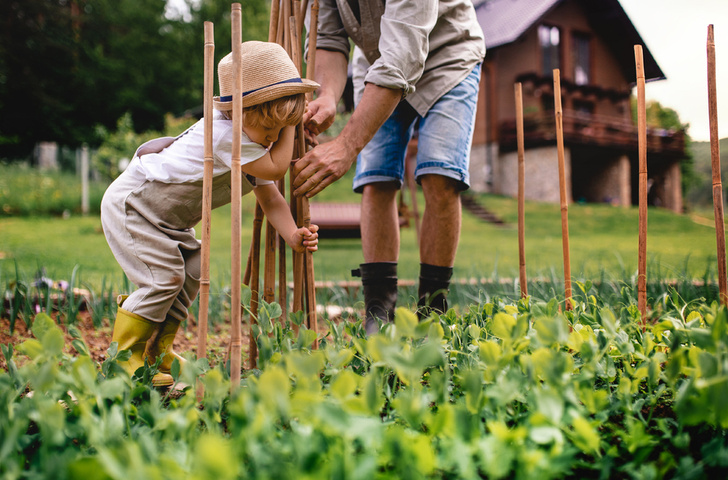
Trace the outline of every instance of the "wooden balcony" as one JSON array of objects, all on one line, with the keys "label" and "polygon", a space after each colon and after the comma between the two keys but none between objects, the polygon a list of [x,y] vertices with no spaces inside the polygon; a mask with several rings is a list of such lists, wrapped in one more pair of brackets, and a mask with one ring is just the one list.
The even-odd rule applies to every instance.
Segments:
[{"label": "wooden balcony", "polygon": [[[638,137],[637,126],[622,119],[565,110],[563,116],[564,145],[568,146],[573,145],[608,148],[636,154],[638,150]],[[647,154],[658,154],[663,157],[680,158],[685,157],[685,130],[670,130],[648,127],[647,132]],[[524,117],[524,143],[526,148],[556,144],[555,118],[553,112],[546,112]],[[516,150],[517,146],[516,120],[508,120],[501,123],[499,130],[499,140],[500,150],[504,152]]]}]

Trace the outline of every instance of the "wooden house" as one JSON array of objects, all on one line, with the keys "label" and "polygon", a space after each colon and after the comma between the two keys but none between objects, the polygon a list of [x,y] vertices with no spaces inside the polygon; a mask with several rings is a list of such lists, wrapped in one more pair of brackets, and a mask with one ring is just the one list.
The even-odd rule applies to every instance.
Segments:
[{"label": "wooden house", "polygon": [[[642,44],[646,82],[655,81],[666,78],[617,0],[474,0],[478,18],[484,32],[487,51],[482,71],[481,87],[471,160],[471,177],[473,189],[511,196],[517,195],[517,158],[514,83],[522,83],[525,138],[526,198],[540,201],[559,202],[559,190],[555,127],[553,69],[560,70],[567,185],[569,202],[606,202],[616,205],[636,205],[638,192],[638,145],[637,128],[633,120],[630,99],[636,80],[634,45]],[[649,202],[679,212],[682,208],[680,162],[685,156],[685,132],[649,128],[647,141]]]}]

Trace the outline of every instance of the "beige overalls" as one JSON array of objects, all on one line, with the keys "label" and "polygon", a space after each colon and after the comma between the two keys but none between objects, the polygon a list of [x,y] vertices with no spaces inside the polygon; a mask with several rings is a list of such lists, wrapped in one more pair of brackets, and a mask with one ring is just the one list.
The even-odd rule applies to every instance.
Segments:
[{"label": "beige overalls", "polygon": [[[182,322],[186,319],[189,307],[198,293],[200,277],[200,241],[195,238],[194,226],[202,219],[202,181],[178,184],[171,184],[147,180],[143,172],[132,164],[110,186],[105,193],[101,205],[101,220],[105,236],[113,254],[130,281],[138,287],[124,302],[124,309],[151,321],[163,323],[168,315]],[[231,202],[230,171],[213,179],[212,209]],[[144,143],[135,154],[135,161],[149,153],[158,153],[175,141],[175,137],[163,137]],[[252,192],[254,179],[243,175],[242,195]]]}]

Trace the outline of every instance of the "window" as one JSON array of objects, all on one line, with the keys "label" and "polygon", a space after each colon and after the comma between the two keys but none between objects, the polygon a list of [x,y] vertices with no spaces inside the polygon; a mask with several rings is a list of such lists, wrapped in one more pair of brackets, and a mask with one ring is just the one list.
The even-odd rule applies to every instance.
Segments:
[{"label": "window", "polygon": [[538,29],[539,42],[541,50],[543,74],[550,76],[553,70],[560,67],[560,31],[558,27],[542,25]]},{"label": "window", "polygon": [[574,82],[578,85],[586,85],[590,83],[590,40],[587,35],[578,33],[573,33],[573,48]]}]

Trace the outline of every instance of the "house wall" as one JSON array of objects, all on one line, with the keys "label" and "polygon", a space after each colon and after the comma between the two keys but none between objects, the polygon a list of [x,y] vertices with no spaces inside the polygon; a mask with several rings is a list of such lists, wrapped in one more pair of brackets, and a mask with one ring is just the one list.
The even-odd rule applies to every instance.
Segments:
[{"label": "house wall", "polygon": [[[553,86],[542,72],[541,53],[538,38],[538,25],[545,24],[559,27],[561,34],[561,50],[562,106],[565,111],[574,110],[575,101],[588,101],[594,105],[593,115],[615,122],[633,123],[628,95],[631,85],[618,63],[613,51],[603,38],[590,30],[583,4],[578,0],[565,0],[512,43],[488,50],[483,68],[471,159],[472,190],[517,196],[517,152],[499,152],[499,129],[502,122],[515,119],[514,82],[519,76],[531,73],[541,77],[545,81],[523,82],[523,116],[549,109],[547,98],[552,102]],[[571,196],[580,197],[592,202],[604,202],[626,206],[635,203],[634,158],[630,158],[625,150],[579,147],[566,143],[567,192]],[[549,202],[560,202],[555,146],[526,149],[526,196],[530,199]],[[650,168],[650,177],[653,186],[652,197],[660,206],[679,212],[682,208],[682,199],[679,160],[673,160],[657,169]],[[573,50],[573,33],[590,36],[590,85],[599,89],[571,89],[567,86],[574,81]],[[620,99],[601,95],[600,90],[624,93]]]},{"label": "house wall", "polygon": [[[549,146],[538,148],[529,149],[524,156],[525,168],[525,188],[524,195],[526,199],[531,200],[556,203],[560,203],[560,188],[558,166],[558,155],[556,147]],[[493,168],[494,178],[500,179],[493,184],[493,193],[515,197],[518,193],[518,152],[508,152],[500,155]],[[571,153],[569,149],[565,149],[564,155],[565,161],[565,173],[567,200],[571,204]]]}]

